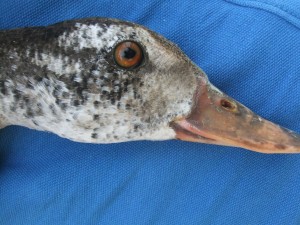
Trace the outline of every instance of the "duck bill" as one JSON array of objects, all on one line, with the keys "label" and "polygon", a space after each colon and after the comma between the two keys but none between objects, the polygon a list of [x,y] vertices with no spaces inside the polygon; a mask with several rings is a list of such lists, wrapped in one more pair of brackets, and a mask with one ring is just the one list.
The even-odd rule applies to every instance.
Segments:
[{"label": "duck bill", "polygon": [[194,95],[194,100],[191,112],[187,117],[179,118],[175,119],[170,125],[175,130],[177,139],[188,141],[230,146],[239,147],[263,153],[300,153],[300,136],[295,133],[260,117],[238,102],[223,93],[208,82],[201,81]]}]

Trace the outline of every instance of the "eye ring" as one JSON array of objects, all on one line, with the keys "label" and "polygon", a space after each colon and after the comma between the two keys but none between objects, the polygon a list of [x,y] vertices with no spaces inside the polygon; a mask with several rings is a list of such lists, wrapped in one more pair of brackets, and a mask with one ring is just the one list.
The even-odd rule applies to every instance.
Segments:
[{"label": "eye ring", "polygon": [[137,43],[133,41],[127,40],[128,41],[124,41],[117,44],[114,50],[113,57],[116,64],[122,68],[127,69],[133,69],[139,67],[142,63],[144,59],[144,56],[142,47]]}]

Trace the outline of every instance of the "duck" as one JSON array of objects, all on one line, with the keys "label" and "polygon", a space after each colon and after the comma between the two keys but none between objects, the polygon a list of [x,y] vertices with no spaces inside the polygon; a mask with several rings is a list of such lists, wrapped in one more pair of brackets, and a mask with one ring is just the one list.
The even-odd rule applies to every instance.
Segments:
[{"label": "duck", "polygon": [[176,45],[160,35],[140,25],[116,19],[104,18],[85,18],[66,21],[47,26],[20,28],[0,31],[0,129],[13,124],[33,129],[51,132],[65,138],[78,142],[107,144],[112,143],[143,140],[155,141],[173,139],[201,143],[238,147],[262,153],[300,153],[300,138],[299,134],[279,126],[261,117],[211,84],[205,72],[190,60]]}]

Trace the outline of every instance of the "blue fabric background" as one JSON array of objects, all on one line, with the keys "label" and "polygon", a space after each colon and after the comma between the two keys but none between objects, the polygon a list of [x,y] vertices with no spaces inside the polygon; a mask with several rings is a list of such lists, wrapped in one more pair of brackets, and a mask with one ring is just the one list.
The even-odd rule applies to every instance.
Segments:
[{"label": "blue fabric background", "polygon": [[[20,127],[13,126],[0,130],[0,224],[133,224],[273,224],[300,224],[300,155],[265,155],[235,148],[199,144],[176,141],[153,142],[145,141],[105,145],[83,144],[60,138],[53,134],[35,131]],[[0,28],[4,29],[27,26],[50,24],[67,19],[96,16],[120,18],[143,24],[178,44],[191,59],[206,71],[212,83],[262,116],[293,130],[300,132],[300,2],[296,0],[230,0],[150,1],[64,0],[14,0],[8,1],[0,0]]]}]

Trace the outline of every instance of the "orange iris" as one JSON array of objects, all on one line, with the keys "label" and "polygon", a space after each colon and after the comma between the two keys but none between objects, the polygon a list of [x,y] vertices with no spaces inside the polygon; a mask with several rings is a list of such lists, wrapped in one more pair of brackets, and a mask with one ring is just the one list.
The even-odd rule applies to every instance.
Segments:
[{"label": "orange iris", "polygon": [[141,47],[136,43],[132,41],[126,41],[119,43],[116,47],[114,53],[114,57],[115,61],[119,66],[124,68],[127,69],[135,68],[140,65],[143,59],[143,53]]}]

